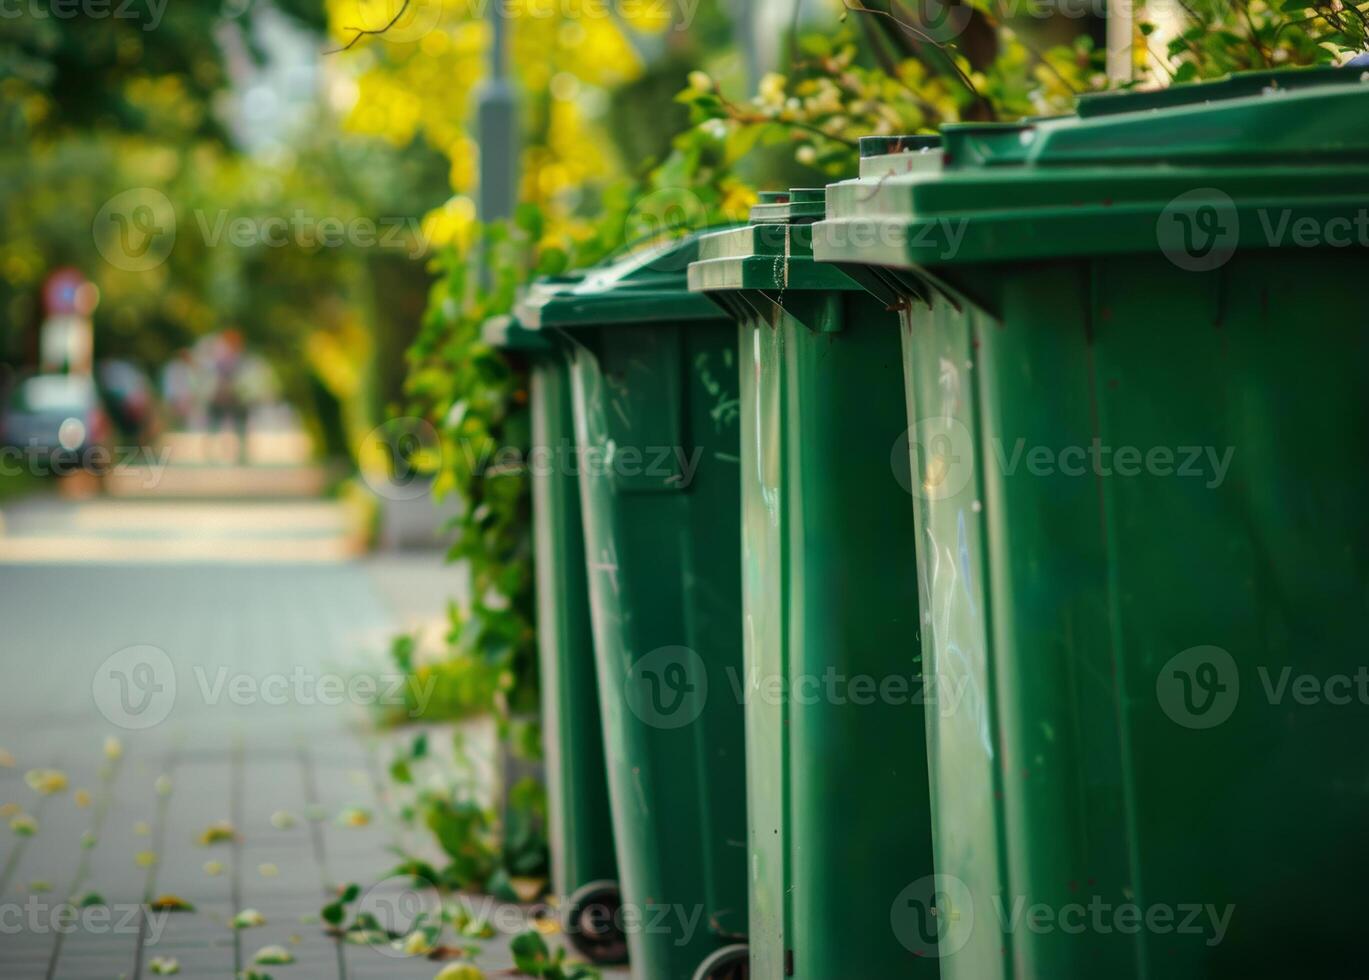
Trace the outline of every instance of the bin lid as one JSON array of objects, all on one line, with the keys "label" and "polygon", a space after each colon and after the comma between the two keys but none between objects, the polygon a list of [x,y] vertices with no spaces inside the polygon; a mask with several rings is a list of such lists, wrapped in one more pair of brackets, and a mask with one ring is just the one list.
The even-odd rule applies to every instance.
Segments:
[{"label": "bin lid", "polygon": [[[850,187],[865,192],[887,175],[912,172],[940,164],[940,137],[932,135],[891,135],[860,138],[860,178],[822,188],[795,188],[788,191],[763,193],[757,205],[752,208],[749,226],[709,235],[701,242],[699,259],[689,267],[689,284],[692,291],[716,294],[725,291],[756,291],[783,305],[787,293],[821,290],[854,290],[862,287],[847,270],[814,262],[813,227],[825,217],[831,195]],[[738,308],[728,299],[714,300],[737,315]],[[799,315],[798,306],[788,312]]]},{"label": "bin lid", "polygon": [[814,228],[815,257],[820,261],[903,268],[1154,251],[1181,249],[1196,231],[1220,237],[1223,248],[1292,245],[1287,228],[1306,215],[1323,222],[1359,210],[1369,183],[1369,74],[1355,69],[1304,69],[1250,73],[1153,92],[1099,95],[1082,98],[1078,115],[1010,124],[946,125],[939,161],[902,174],[829,186],[827,219]]},{"label": "bin lid", "polygon": [[1357,71],[1334,67],[1315,67],[1241,72],[1206,82],[1176,85],[1148,91],[1122,91],[1087,93],[1080,96],[1076,108],[1077,116],[1085,118],[1121,112],[1137,111],[1263,94],[1266,90],[1285,91],[1326,84],[1355,85],[1362,81]]},{"label": "bin lid", "polygon": [[[487,344],[498,349],[519,351],[527,353],[548,353],[554,350],[553,344],[548,336],[526,326],[513,313],[488,318],[481,326],[482,340]],[[559,275],[548,275],[539,277],[521,289],[515,304],[531,299],[548,297],[572,288],[584,279],[585,273],[579,270]]]},{"label": "bin lid", "polygon": [[528,329],[589,328],[613,324],[722,319],[722,313],[704,297],[688,292],[686,267],[697,257],[699,240],[704,233],[693,233],[687,237],[647,247],[626,256],[584,271],[582,279],[562,289],[544,291],[530,290],[515,306],[515,315]]},{"label": "bin lid", "polygon": [[[767,192],[751,210],[750,224],[709,234],[700,239],[698,257],[688,268],[688,288],[697,293],[716,293],[722,291],[752,291],[770,295],[792,290],[844,290],[858,287],[836,267],[817,265],[812,258],[812,225],[823,217],[825,209],[825,188],[797,188],[784,192]],[[737,310],[724,301],[723,307],[735,315]]]},{"label": "bin lid", "polygon": [[531,354],[540,353],[550,353],[554,348],[548,336],[538,331],[525,328],[514,316],[505,314],[488,318],[482,325],[482,339],[488,345],[502,350],[523,352]]}]

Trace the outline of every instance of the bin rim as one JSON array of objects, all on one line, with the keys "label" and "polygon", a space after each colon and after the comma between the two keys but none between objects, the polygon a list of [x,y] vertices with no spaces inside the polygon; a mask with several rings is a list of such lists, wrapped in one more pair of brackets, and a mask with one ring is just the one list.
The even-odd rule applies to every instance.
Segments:
[{"label": "bin rim", "polygon": [[[813,226],[826,216],[829,188],[794,187],[787,190],[762,192],[758,205],[752,208],[749,225],[715,232],[700,238],[698,259],[689,265],[689,289],[709,296],[731,316],[740,319],[771,301],[784,308],[787,293],[859,290],[862,286],[837,266],[817,264],[813,259]],[[861,137],[859,144],[862,170],[872,160],[885,167],[939,152],[941,135],[916,134]],[[799,307],[811,304],[798,303],[789,312],[800,316]]]},{"label": "bin rim", "polygon": [[515,314],[529,330],[580,329],[631,323],[675,322],[722,319],[722,314],[704,297],[688,292],[685,274],[689,263],[697,256],[698,242],[708,231],[701,231],[644,248],[583,271],[583,278],[563,289],[525,294],[515,306]]},{"label": "bin rim", "polygon": [[487,318],[483,323],[481,329],[482,340],[488,345],[500,350],[532,354],[548,354],[554,352],[555,348],[548,336],[535,330],[528,330],[513,314],[503,314]]},{"label": "bin rim", "polygon": [[[814,206],[820,211],[824,206],[822,193],[809,189],[806,200],[799,200],[797,213],[763,212],[754,216],[750,225],[711,233],[700,240],[698,258],[689,265],[688,286],[693,293],[747,292],[764,294],[778,301],[788,292],[841,291],[858,289],[858,285],[834,266],[817,264],[813,261],[812,234],[813,225],[807,214]],[[728,312],[735,315],[735,308],[726,304]],[[790,192],[792,202],[798,190]]]},{"label": "bin rim", "polygon": [[[1005,127],[947,126],[942,166],[917,173],[828,185],[828,218],[814,226],[814,255],[818,261],[904,268],[1120,254],[1168,252],[1162,218],[1214,208],[1231,219],[1233,247],[1287,247],[1288,241],[1270,242],[1270,213],[1325,222],[1359,209],[1369,189],[1369,86],[1357,70],[1329,69],[1294,85],[1261,85],[1270,72],[1187,87],[1227,93],[1216,99],[1196,90],[1170,105],[1151,107],[1149,92],[1107,97],[1120,100],[1086,116],[1031,121]],[[1332,72],[1330,84],[1314,84]]]}]

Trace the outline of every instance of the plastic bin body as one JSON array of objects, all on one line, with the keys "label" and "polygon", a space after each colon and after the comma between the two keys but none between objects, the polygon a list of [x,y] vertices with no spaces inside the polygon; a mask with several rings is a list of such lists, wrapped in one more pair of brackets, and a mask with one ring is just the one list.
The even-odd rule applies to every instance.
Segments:
[{"label": "plastic bin body", "polygon": [[711,296],[738,319],[741,359],[743,539],[752,977],[765,979],[936,975],[936,961],[888,927],[911,867],[932,874],[913,512],[889,465],[890,447],[902,430],[903,386],[897,319],[840,272],[811,262],[810,220],[822,211],[822,190],[767,197],[753,212],[753,225],[705,237],[690,273],[691,288]]},{"label": "plastic bin body", "polygon": [[553,889],[563,901],[587,883],[616,880],[617,875],[599,705],[577,472],[573,469],[574,431],[568,360],[561,348],[544,335],[523,329],[512,318],[499,318],[488,323],[483,334],[492,345],[528,359],[532,440],[529,465],[533,510],[537,623],[543,736],[550,828]]},{"label": "plastic bin body", "polygon": [[1369,571],[1366,369],[1369,349],[1359,277],[1366,241],[1300,247],[1270,230],[1305,219],[1332,233],[1363,211],[1369,92],[1354,81],[1308,75],[1168,90],[1157,112],[1150,96],[1114,96],[1081,105],[1081,118],[997,130],[949,130],[945,170],[888,180],[877,189],[829,188],[830,227],[816,230],[818,259],[848,263],[871,260],[870,289],[902,298],[911,484],[915,498],[928,658],[939,685],[964,690],[955,711],[928,713],[937,863],[943,975],[951,980],[1003,977],[1226,977],[1354,974],[1359,968],[1356,899],[1369,864],[1369,844],[1360,827],[1369,778],[1362,742],[1369,724],[1358,682],[1369,634],[1364,614]]},{"label": "plastic bin body", "polygon": [[746,933],[744,738],[740,692],[742,655],[736,334],[734,325],[684,288],[692,242],[634,257],[591,276],[574,292],[520,314],[568,342],[582,510],[613,822],[634,976],[646,980],[688,980],[707,955]]}]

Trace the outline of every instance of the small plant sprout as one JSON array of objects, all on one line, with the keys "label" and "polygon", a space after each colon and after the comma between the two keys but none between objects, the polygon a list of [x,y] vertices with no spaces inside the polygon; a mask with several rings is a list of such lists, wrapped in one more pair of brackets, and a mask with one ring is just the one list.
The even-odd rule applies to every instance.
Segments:
[{"label": "small plant sprout", "polygon": [[468,963],[454,963],[446,966],[437,974],[434,980],[485,980],[486,975],[479,967]]},{"label": "small plant sprout", "polygon": [[266,920],[262,913],[254,909],[248,908],[240,911],[233,917],[230,923],[233,929],[242,929],[262,926],[266,924]]},{"label": "small plant sprout", "polygon": [[258,965],[286,965],[296,962],[293,954],[283,946],[277,945],[268,945],[258,950],[252,961]]}]

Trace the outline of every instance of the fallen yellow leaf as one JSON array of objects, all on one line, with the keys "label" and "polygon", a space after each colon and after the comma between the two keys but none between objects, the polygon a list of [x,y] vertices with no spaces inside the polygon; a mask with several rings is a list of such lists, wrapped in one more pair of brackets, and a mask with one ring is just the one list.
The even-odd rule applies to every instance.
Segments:
[{"label": "fallen yellow leaf", "polygon": [[68,785],[67,776],[62,771],[54,769],[35,769],[28,771],[25,775],[25,781],[30,788],[42,795],[51,795],[65,790]]},{"label": "fallen yellow leaf", "polygon": [[197,843],[203,846],[207,846],[218,843],[231,842],[238,838],[234,826],[228,821],[218,821],[206,828],[197,838]]},{"label": "fallen yellow leaf", "polygon": [[352,807],[344,810],[338,815],[337,822],[340,826],[357,828],[366,826],[371,822],[371,816],[369,812],[360,808]]}]

